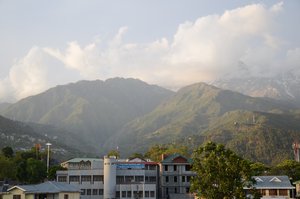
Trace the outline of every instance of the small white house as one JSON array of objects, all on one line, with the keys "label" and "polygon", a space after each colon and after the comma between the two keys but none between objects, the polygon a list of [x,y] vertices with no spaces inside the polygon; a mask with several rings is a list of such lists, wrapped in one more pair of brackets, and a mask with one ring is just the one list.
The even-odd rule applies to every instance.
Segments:
[{"label": "small white house", "polygon": [[14,186],[9,189],[8,189],[6,193],[2,195],[3,199],[80,199],[80,189],[72,185],[65,183],[48,181],[43,183],[35,185],[20,185]]}]

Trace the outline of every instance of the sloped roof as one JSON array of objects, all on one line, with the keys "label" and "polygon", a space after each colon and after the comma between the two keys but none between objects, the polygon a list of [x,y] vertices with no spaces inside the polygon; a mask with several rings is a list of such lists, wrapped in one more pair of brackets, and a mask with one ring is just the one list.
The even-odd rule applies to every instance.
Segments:
[{"label": "sloped roof", "polygon": [[7,190],[10,191],[16,188],[20,189],[26,193],[50,193],[69,192],[80,192],[80,189],[73,185],[61,182],[48,181],[43,183],[35,185],[17,185]]},{"label": "sloped roof", "polygon": [[252,177],[256,180],[256,184],[254,185],[256,189],[294,189],[294,185],[293,187],[292,185],[288,177],[289,176],[254,176]]},{"label": "sloped roof", "polygon": [[64,163],[75,163],[83,161],[87,162],[86,161],[94,162],[92,161],[103,161],[103,159],[97,158],[74,158],[72,159],[71,159],[67,161],[63,162]]},{"label": "sloped roof", "polygon": [[184,157],[184,156],[178,153],[174,153],[174,154],[167,156],[163,161],[162,159],[161,163],[173,163],[175,159],[181,157],[187,160],[187,162],[191,164],[192,163],[192,159]]}]

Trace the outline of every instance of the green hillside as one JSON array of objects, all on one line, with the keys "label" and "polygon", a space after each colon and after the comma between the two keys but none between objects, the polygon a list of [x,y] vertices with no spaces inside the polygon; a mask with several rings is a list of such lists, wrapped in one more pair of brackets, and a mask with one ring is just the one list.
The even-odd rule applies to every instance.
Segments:
[{"label": "green hillside", "polygon": [[[64,143],[64,140],[59,138],[63,138],[63,131],[52,127],[47,126],[37,125],[40,127],[36,128],[38,126],[33,124],[28,124],[16,121],[11,120],[0,116],[0,140],[1,138],[0,147],[1,149],[7,146],[11,147],[17,151],[28,150],[35,146],[35,144],[39,144],[42,146],[42,150],[46,150],[46,143],[48,142],[52,143],[51,150],[54,158],[59,159],[64,159],[67,157],[73,157],[78,155],[82,155],[83,153],[75,148],[71,147]],[[51,134],[43,134],[50,131],[51,131]],[[53,136],[54,134],[60,135],[62,136]]]},{"label": "green hillside", "polygon": [[[223,90],[203,83],[199,83],[184,88],[180,90],[171,98],[163,103],[150,113],[127,124],[120,133],[108,142],[117,144],[125,151],[129,153],[135,150],[144,151],[150,146],[157,143],[184,142],[190,146],[192,141],[194,145],[210,140],[221,142],[254,160],[262,161],[268,163],[276,162],[273,155],[282,152],[286,155],[281,157],[290,157],[290,147],[293,141],[300,132],[300,128],[299,115],[290,113],[293,107],[277,101],[265,98],[255,98],[247,96],[227,90]],[[265,151],[250,147],[246,148],[242,148],[253,142],[259,147],[266,145],[268,139],[274,147]],[[258,142],[259,137],[266,140]],[[274,148],[278,145],[278,149]]]},{"label": "green hillside", "polygon": [[82,81],[62,86],[58,86],[38,95],[32,96],[24,99],[8,107],[3,113],[3,116],[25,122],[32,122],[41,124],[52,125],[65,129],[75,138],[81,141],[76,147],[83,149],[92,150],[96,153],[103,154],[104,152],[102,145],[105,140],[120,130],[124,124],[153,110],[159,104],[173,94],[173,92],[163,88],[145,83],[139,80],[133,79],[114,78],[104,81],[97,80],[95,81]]}]

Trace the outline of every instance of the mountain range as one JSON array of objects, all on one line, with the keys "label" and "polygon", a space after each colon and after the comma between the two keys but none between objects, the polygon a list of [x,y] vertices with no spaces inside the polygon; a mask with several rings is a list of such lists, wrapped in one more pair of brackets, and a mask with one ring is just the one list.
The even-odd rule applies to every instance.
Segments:
[{"label": "mountain range", "polygon": [[253,97],[233,91],[221,89],[217,87],[203,83],[198,83],[187,86],[175,92],[155,85],[151,85],[136,79],[113,78],[105,81],[98,80],[94,81],[84,81],[55,87],[35,96],[28,97],[1,109],[1,114],[5,117],[23,122],[29,125],[34,131],[52,138],[58,138],[66,145],[84,152],[88,152],[100,156],[112,149],[119,148],[121,155],[127,156],[134,152],[144,152],[154,144],[176,143],[185,144],[192,148],[206,141],[211,140],[222,143],[249,159],[270,164],[275,164],[286,158],[292,158],[291,144],[297,140],[300,134],[300,110],[295,100],[297,95],[292,94],[295,98],[286,100],[260,97]]}]

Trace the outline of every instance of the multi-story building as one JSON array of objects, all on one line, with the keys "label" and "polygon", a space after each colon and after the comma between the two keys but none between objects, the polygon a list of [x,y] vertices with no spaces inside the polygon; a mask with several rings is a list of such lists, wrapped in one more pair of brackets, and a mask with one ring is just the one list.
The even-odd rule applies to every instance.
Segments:
[{"label": "multi-story building", "polygon": [[92,199],[133,198],[142,198],[153,199],[158,198],[159,176],[159,165],[155,162],[146,161],[138,158],[130,160],[120,160],[113,157],[104,157],[104,159],[94,159],[76,158],[60,164],[68,170],[61,171],[57,171],[57,181],[70,183],[76,185],[81,189],[81,199]]},{"label": "multi-story building", "polygon": [[168,156],[163,154],[162,156],[162,160],[160,164],[160,168],[161,184],[160,183],[161,191],[161,198],[166,199],[180,198],[181,199],[190,198],[194,198],[194,195],[190,193],[190,182],[191,178],[194,174],[195,173],[191,171],[191,168],[192,160],[183,156],[179,154],[173,154]]}]

